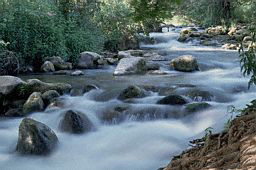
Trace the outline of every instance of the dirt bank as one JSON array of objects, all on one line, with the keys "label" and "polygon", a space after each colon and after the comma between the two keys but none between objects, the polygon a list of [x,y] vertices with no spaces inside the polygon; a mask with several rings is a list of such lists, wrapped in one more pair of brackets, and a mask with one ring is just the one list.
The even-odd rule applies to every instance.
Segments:
[{"label": "dirt bank", "polygon": [[256,101],[254,100],[247,108],[243,110],[242,115],[234,119],[231,123],[230,127],[227,131],[218,134],[214,134],[202,139],[191,141],[195,145],[193,148],[183,152],[181,155],[174,157],[170,163],[164,170],[228,170],[252,170],[256,169]]}]

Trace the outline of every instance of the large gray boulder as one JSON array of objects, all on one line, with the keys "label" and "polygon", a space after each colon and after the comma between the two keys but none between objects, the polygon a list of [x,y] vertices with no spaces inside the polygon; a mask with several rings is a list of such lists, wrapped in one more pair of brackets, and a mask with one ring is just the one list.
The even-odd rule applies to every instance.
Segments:
[{"label": "large gray boulder", "polygon": [[190,72],[199,70],[198,64],[196,58],[190,55],[185,55],[174,59],[171,61],[171,65],[175,70],[185,72]]},{"label": "large gray boulder", "polygon": [[31,79],[27,80],[27,85],[29,89],[33,92],[39,92],[43,93],[50,90],[55,90],[59,93],[62,94],[69,93],[72,87],[70,84],[62,83],[46,83],[41,81],[37,79]]},{"label": "large gray boulder", "polygon": [[20,78],[12,76],[0,76],[0,94],[4,95],[8,95],[12,93],[17,87],[21,85],[25,85],[27,83],[23,81]]},{"label": "large gray boulder", "polygon": [[26,114],[39,111],[43,111],[44,109],[44,104],[41,93],[37,92],[35,92],[31,94],[26,102],[23,107],[23,113]]},{"label": "large gray boulder", "polygon": [[124,58],[120,60],[114,72],[115,77],[116,76],[125,75],[134,74],[138,74],[145,73],[145,72],[147,69],[146,65],[146,61],[141,57],[133,57],[131,58]]},{"label": "large gray boulder", "polygon": [[91,52],[85,51],[87,52],[82,52],[79,57],[78,60],[78,62],[77,67],[81,69],[93,69],[98,67],[98,65],[103,65],[104,63],[104,61],[103,56],[100,55],[96,53],[92,52]]},{"label": "large gray boulder", "polygon": [[72,64],[68,62],[65,62],[62,58],[57,56],[52,56],[54,57],[50,57],[46,59],[51,62],[51,64],[52,62],[56,70],[71,70],[72,68]]},{"label": "large gray boulder", "polygon": [[87,116],[82,113],[81,113],[77,111],[69,110],[65,112],[63,117],[61,121],[59,126],[60,130],[66,132],[75,134],[79,134],[88,132],[94,129],[94,127],[92,123],[87,117]]},{"label": "large gray boulder", "polygon": [[54,64],[53,63],[49,61],[45,61],[43,65],[41,66],[41,70],[44,72],[54,72],[55,70]]},{"label": "large gray boulder", "polygon": [[18,141],[16,149],[19,153],[23,154],[27,154],[42,155],[49,154],[56,147],[58,143],[58,139],[56,135],[49,127],[44,124],[34,120],[30,118],[24,118],[21,123],[19,127],[19,134]]}]

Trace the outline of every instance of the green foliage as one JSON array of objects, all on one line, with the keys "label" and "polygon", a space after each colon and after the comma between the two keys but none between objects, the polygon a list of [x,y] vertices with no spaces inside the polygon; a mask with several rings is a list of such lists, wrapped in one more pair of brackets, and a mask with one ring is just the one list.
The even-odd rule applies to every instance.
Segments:
[{"label": "green foliage", "polygon": [[133,18],[135,22],[140,23],[140,25],[146,33],[150,31],[154,31],[159,28],[158,27],[165,19],[169,19],[172,17],[173,13],[172,13],[175,6],[178,2],[181,2],[178,0],[131,0],[130,3],[131,6],[134,10],[133,14]]},{"label": "green foliage", "polygon": [[184,16],[190,20],[197,24],[200,24],[206,26],[219,25],[223,25],[230,26],[233,22],[237,23],[238,22],[250,22],[250,19],[256,17],[256,10],[255,12],[256,5],[256,1],[248,0],[183,0],[180,6],[181,7],[178,7],[176,11],[178,15]]},{"label": "green foliage", "polygon": [[8,50],[20,53],[25,64],[26,63],[34,64],[35,68],[40,68],[44,58],[51,56],[59,56],[66,60],[75,61],[77,55],[83,51],[102,51],[104,41],[102,33],[101,35],[95,24],[91,23],[90,20],[86,20],[82,23],[80,20],[79,15],[75,13],[70,13],[71,17],[64,17],[57,5],[54,1],[48,0],[8,0],[10,1],[0,0],[0,39],[10,43]]},{"label": "green foliage", "polygon": [[211,127],[209,127],[204,130],[205,132],[205,134],[204,139],[208,139],[206,138],[212,135],[212,132],[213,128]]},{"label": "green foliage", "polygon": [[231,5],[231,1],[229,0],[183,0],[182,4],[181,5],[177,10],[180,15],[183,15],[194,22],[194,23],[204,25],[204,26],[219,25],[223,24],[225,25],[230,24],[231,13],[232,11]]},{"label": "green foliage", "polygon": [[230,116],[227,122],[226,123],[224,128],[226,132],[230,127],[232,122],[232,121],[235,117],[235,115],[242,112],[242,110],[241,109],[237,109],[235,106],[231,105],[227,107],[227,114],[230,115]]},{"label": "green foliage", "polygon": [[132,10],[128,5],[128,4],[123,1],[117,0],[105,0],[107,1],[103,1],[100,5],[100,9],[95,15],[94,22],[98,24],[99,27],[103,32],[105,36],[106,40],[105,47],[107,50],[116,51],[119,49],[124,49],[128,47],[129,43],[129,41],[133,40],[137,30],[137,25],[132,19]]},{"label": "green foliage", "polygon": [[11,43],[8,47],[9,50],[21,53],[27,63],[32,60],[37,67],[37,62],[41,63],[43,58],[47,56],[56,55],[65,56],[66,52],[65,43],[63,35],[63,28],[58,17],[58,14],[52,5],[48,1],[36,0],[32,2],[25,0],[11,0],[5,4],[6,8],[1,10],[1,14],[3,14],[0,19],[1,23],[0,32],[4,40]]},{"label": "green foliage", "polygon": [[254,29],[253,28],[252,33],[253,40],[247,49],[246,50],[243,46],[243,44],[241,44],[239,51],[240,56],[241,70],[242,71],[244,76],[251,76],[251,77],[248,84],[248,87],[249,89],[252,84],[256,85],[256,30]]}]

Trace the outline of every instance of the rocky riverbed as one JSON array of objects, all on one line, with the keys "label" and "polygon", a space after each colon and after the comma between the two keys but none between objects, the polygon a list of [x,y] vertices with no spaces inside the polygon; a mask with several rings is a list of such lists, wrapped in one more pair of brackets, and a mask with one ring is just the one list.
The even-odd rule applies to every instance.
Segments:
[{"label": "rocky riverbed", "polygon": [[41,69],[47,73],[42,74],[20,75],[16,77],[4,76],[0,77],[0,91],[2,104],[0,126],[0,157],[0,169],[18,169],[22,170],[33,169],[75,169],[79,170],[86,169],[100,170],[104,169],[117,170],[142,170],[157,169],[168,164],[170,158],[187,148],[189,140],[204,136],[204,130],[212,126],[212,133],[222,131],[226,123],[231,116],[226,109],[232,105],[237,108],[242,108],[255,97],[255,87],[248,90],[247,85],[248,79],[241,76],[238,55],[236,51],[229,51],[216,47],[207,47],[191,43],[181,43],[177,41],[179,37],[181,28],[174,28],[172,32],[160,33],[152,33],[151,36],[156,40],[155,44],[141,44],[141,50],[121,51],[117,54],[99,54],[88,52],[81,53],[78,64],[74,66],[56,57],[51,57],[43,64]]}]

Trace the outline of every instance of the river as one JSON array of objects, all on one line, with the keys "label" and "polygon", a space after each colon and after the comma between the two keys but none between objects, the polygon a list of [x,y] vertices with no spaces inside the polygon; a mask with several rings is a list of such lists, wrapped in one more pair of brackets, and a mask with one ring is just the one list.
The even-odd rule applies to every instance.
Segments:
[{"label": "river", "polygon": [[[188,147],[188,141],[193,138],[203,136],[206,128],[212,127],[214,132],[222,131],[231,114],[227,113],[227,109],[231,104],[237,108],[242,108],[255,98],[255,88],[247,89],[247,85],[249,78],[245,78],[241,75],[238,54],[236,51],[228,51],[215,47],[207,47],[199,46],[197,42],[184,44],[177,41],[179,28],[170,32],[150,34],[158,41],[153,45],[140,45],[143,49],[156,51],[167,59],[167,61],[157,61],[161,66],[161,70],[168,72],[166,75],[138,75],[113,77],[114,66],[95,70],[85,70],[85,76],[75,77],[60,75],[35,75],[21,76],[22,79],[37,78],[43,81],[50,82],[66,82],[71,84],[75,87],[84,84],[94,84],[98,86],[99,90],[94,90],[80,97],[72,97],[67,95],[62,97],[65,104],[63,109],[59,110],[46,110],[45,112],[35,113],[28,116],[47,125],[55,131],[60,141],[58,148],[51,155],[43,157],[33,156],[21,156],[15,153],[15,149],[18,137],[18,128],[22,118],[0,120],[0,169],[3,170],[155,170],[168,164],[172,157]],[[179,116],[175,115],[167,119],[152,119],[148,120],[147,117],[138,120],[132,116],[128,117],[123,123],[117,124],[104,124],[98,119],[97,114],[124,103],[116,99],[121,90],[132,84],[146,86],[172,87],[176,88],[176,92],[181,94],[189,88],[193,86],[210,92],[215,95],[210,103],[213,107],[207,110],[185,116]],[[75,109],[81,111],[86,114],[96,127],[96,130],[87,134],[79,135],[72,135],[60,132],[58,126],[62,112],[68,109]],[[171,106],[161,106],[154,103],[162,97],[159,93],[151,92],[151,95],[145,98],[135,100],[129,104],[132,108],[131,112],[138,112],[160,114],[167,112],[175,108]],[[196,56],[201,71],[190,73],[184,73],[170,70],[168,65],[170,60],[181,55],[189,55]]]}]

